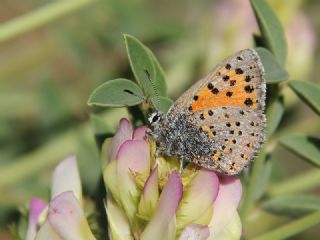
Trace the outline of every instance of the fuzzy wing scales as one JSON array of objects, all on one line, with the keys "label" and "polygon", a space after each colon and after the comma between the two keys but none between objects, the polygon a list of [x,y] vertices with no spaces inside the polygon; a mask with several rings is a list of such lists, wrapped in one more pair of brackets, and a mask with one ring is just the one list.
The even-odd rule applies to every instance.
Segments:
[{"label": "fuzzy wing scales", "polygon": [[[257,111],[254,111],[250,109],[244,110],[240,107],[224,107],[220,108],[212,109],[212,115],[201,121],[200,129],[206,133],[211,142],[212,150],[210,155],[206,156],[201,156],[201,158],[195,160],[197,164],[203,167],[216,170],[229,175],[237,174],[253,160],[264,141],[265,116],[261,110]],[[201,113],[199,112],[195,114],[200,120]]]},{"label": "fuzzy wing scales", "polygon": [[196,83],[178,99],[168,114],[173,116],[179,112],[186,112],[188,117],[195,127],[206,133],[212,144],[212,151],[208,156],[195,157],[193,161],[197,164],[203,167],[216,170],[230,175],[237,174],[253,160],[264,140],[265,117],[264,113],[265,101],[265,83],[263,66],[256,52],[250,48],[239,52],[227,59],[204,78]]},{"label": "fuzzy wing scales", "polygon": [[264,110],[265,94],[265,88],[264,71],[258,54],[252,49],[245,49],[226,59],[223,63],[219,65],[204,78],[197,82],[180,97],[175,103],[171,111],[178,112],[190,112],[190,114],[200,111],[208,110],[224,106],[242,106],[249,109],[259,109]]}]

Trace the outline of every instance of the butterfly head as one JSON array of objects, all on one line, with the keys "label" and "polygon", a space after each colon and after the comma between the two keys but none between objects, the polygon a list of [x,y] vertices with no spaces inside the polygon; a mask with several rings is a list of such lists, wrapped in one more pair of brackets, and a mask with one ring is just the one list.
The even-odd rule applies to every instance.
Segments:
[{"label": "butterfly head", "polygon": [[153,114],[152,112],[148,118],[149,123],[153,126],[157,125],[161,120],[163,116],[163,114],[159,112],[153,112]]}]

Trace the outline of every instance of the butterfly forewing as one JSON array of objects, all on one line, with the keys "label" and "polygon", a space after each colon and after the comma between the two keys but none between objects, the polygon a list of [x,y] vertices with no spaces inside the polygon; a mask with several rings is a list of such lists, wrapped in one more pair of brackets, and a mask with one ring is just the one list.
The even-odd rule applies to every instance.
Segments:
[{"label": "butterfly forewing", "polygon": [[253,49],[245,49],[228,58],[205,77],[196,83],[179,98],[174,105],[177,110],[194,112],[225,106],[239,106],[252,109],[264,109],[265,91],[265,83],[263,67],[258,55]]},{"label": "butterfly forewing", "polygon": [[239,52],[227,59],[204,78],[195,84],[179,98],[169,112],[168,115],[174,115],[180,112],[186,112],[188,117],[193,124],[208,136],[212,144],[212,152],[204,156],[194,156],[192,161],[201,166],[229,174],[235,174],[241,171],[255,156],[264,140],[264,136],[265,116],[263,112],[265,103],[265,83],[263,67],[259,57],[255,51],[251,49],[247,49]]}]

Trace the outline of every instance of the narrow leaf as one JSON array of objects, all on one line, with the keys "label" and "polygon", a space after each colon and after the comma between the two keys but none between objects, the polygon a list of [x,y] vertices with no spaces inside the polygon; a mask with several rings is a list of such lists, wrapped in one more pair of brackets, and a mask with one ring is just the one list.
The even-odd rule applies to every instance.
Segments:
[{"label": "narrow leaf", "polygon": [[114,107],[133,106],[143,102],[144,98],[143,93],[139,86],[133,82],[129,80],[120,78],[120,79],[111,80],[104,83],[95,89],[90,96],[88,102],[88,106],[104,106],[102,107],[109,106]]},{"label": "narrow leaf", "polygon": [[288,195],[286,196],[281,196],[273,198],[272,199],[267,201],[262,204],[262,207],[266,210],[273,213],[286,216],[293,217],[299,216],[310,213],[317,210],[320,210],[320,197],[308,195]]},{"label": "narrow leaf", "polygon": [[320,167],[320,139],[318,138],[308,136],[304,135],[287,135],[280,138],[280,143],[285,147],[316,166]]},{"label": "narrow leaf", "polygon": [[285,35],[282,26],[277,17],[269,5],[267,4],[265,0],[250,0],[257,19],[265,47],[271,50],[275,55],[281,64],[284,65],[286,60],[287,51],[287,47],[285,39]]},{"label": "narrow leaf", "polygon": [[264,48],[258,47],[260,48],[255,48],[255,49],[259,56],[261,60],[265,70],[265,78],[267,81],[267,83],[277,83],[288,79],[288,75],[287,71],[283,68],[275,57],[271,52]]},{"label": "narrow leaf", "polygon": [[151,51],[138,40],[132,36],[126,34],[124,35],[129,61],[136,80],[143,90],[145,94],[149,97],[162,96],[166,96],[166,84],[165,80],[164,73],[160,65]]},{"label": "narrow leaf", "polygon": [[281,120],[285,109],[284,106],[283,96],[281,95],[279,95],[270,105],[267,110],[267,114],[266,112],[267,117],[268,125],[267,123],[266,131],[267,139],[269,139],[277,128]]},{"label": "narrow leaf", "polygon": [[320,115],[320,86],[317,84],[309,82],[292,80],[290,82],[289,80],[289,85],[298,96],[307,104],[318,114]]},{"label": "narrow leaf", "polygon": [[317,211],[306,216],[288,223],[276,229],[266,233],[260,236],[253,238],[255,240],[266,240],[285,239],[289,239],[290,237],[295,235],[306,230],[307,229],[320,223],[320,211]]},{"label": "narrow leaf", "polygon": [[269,183],[272,169],[272,162],[270,159],[266,159],[264,162],[264,166],[260,170],[259,176],[260,176],[257,180],[257,185],[256,183],[255,188],[253,194],[253,198],[255,201],[260,199],[264,194],[265,193]]}]

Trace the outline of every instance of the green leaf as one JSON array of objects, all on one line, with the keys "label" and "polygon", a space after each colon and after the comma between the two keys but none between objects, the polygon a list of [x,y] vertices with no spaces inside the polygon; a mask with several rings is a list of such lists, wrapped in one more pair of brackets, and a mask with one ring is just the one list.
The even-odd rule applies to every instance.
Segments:
[{"label": "green leaf", "polygon": [[318,114],[320,115],[320,87],[318,84],[302,81],[291,80],[290,82],[289,80],[289,85],[298,96],[307,104]]},{"label": "green leaf", "polygon": [[264,209],[275,214],[293,217],[304,215],[320,209],[320,197],[308,195],[289,195],[285,196],[281,196],[273,198],[263,203],[262,206]]},{"label": "green leaf", "polygon": [[280,65],[278,61],[271,52],[264,48],[258,47],[259,48],[255,48],[255,49],[259,56],[261,60],[264,67],[265,73],[265,78],[268,84],[269,83],[277,83],[288,79],[288,74],[286,70]]},{"label": "green leaf", "polygon": [[281,145],[285,147],[316,166],[320,167],[320,139],[318,138],[308,136],[304,135],[287,135],[282,137],[281,136],[280,141]]},{"label": "green leaf", "polygon": [[257,183],[255,184],[255,188],[253,194],[253,200],[256,201],[260,199],[264,194],[265,193],[268,186],[271,174],[272,168],[272,161],[269,159],[265,159],[263,166],[260,170],[259,177],[258,179],[257,177]]},{"label": "green leaf", "polygon": [[151,97],[166,96],[166,84],[165,80],[164,73],[159,63],[154,56],[151,51],[138,40],[132,36],[125,34],[124,35],[129,61],[136,80],[143,90],[146,96]]},{"label": "green leaf", "polygon": [[287,48],[284,31],[281,24],[273,11],[269,5],[263,0],[250,0],[255,13],[258,22],[262,37],[265,47],[272,51],[274,53],[281,65],[285,64],[287,52]]},{"label": "green leaf", "polygon": [[151,98],[151,100],[156,109],[157,110],[161,112],[165,113],[169,110],[173,103],[174,102],[170,99],[165,97],[153,97],[155,98]]},{"label": "green leaf", "polygon": [[88,102],[88,106],[104,106],[102,107],[109,106],[114,107],[133,106],[143,102],[144,98],[143,93],[139,86],[130,80],[124,79],[118,78],[120,79],[111,80],[104,83],[95,89],[90,96]]},{"label": "green leaf", "polygon": [[279,95],[270,105],[268,108],[266,113],[267,117],[267,122],[266,131],[267,139],[269,139],[275,131],[280,123],[281,120],[285,109],[284,106],[283,96],[281,95]]},{"label": "green leaf", "polygon": [[154,76],[155,81],[155,85],[158,91],[158,93],[159,95],[164,97],[167,96],[167,91],[165,75],[163,70],[159,62],[155,56],[152,52],[152,51],[148,49],[153,61],[154,65],[155,73],[155,78]]}]

